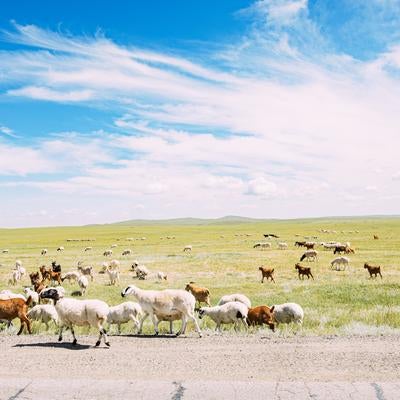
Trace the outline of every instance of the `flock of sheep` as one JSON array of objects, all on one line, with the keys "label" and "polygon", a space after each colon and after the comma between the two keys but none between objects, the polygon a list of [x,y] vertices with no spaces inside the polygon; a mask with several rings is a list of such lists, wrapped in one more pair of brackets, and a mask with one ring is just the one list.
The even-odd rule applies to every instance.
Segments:
[{"label": "flock of sheep", "polygon": [[[73,344],[77,343],[74,326],[91,326],[99,332],[97,347],[103,339],[105,345],[110,346],[105,328],[106,324],[117,324],[119,333],[122,324],[132,321],[137,330],[138,334],[142,333],[143,324],[149,316],[153,324],[155,335],[159,333],[159,322],[166,321],[170,323],[170,333],[173,334],[173,321],[181,320],[181,327],[176,335],[184,334],[189,320],[193,323],[196,331],[201,338],[202,333],[196,315],[196,310],[199,319],[207,317],[214,321],[216,330],[221,331],[221,324],[233,324],[235,329],[257,325],[267,325],[272,331],[280,323],[290,323],[303,324],[304,312],[301,306],[295,303],[288,303],[270,306],[264,305],[253,307],[249,298],[240,293],[223,296],[215,307],[210,305],[210,290],[191,282],[183,289],[145,290],[133,285],[128,286],[120,292],[122,297],[133,296],[137,301],[127,301],[115,306],[109,306],[105,301],[94,299],[78,299],[67,296],[62,284],[65,280],[78,283],[80,290],[79,294],[84,295],[89,285],[89,279],[93,281],[95,269],[91,266],[84,266],[79,262],[76,270],[62,273],[61,266],[53,262],[51,268],[41,267],[39,271],[29,274],[32,286],[23,288],[25,295],[17,294],[8,289],[0,292],[0,320],[10,325],[15,318],[20,318],[21,326],[18,334],[22,333],[24,325],[31,334],[31,321],[39,321],[47,325],[52,321],[59,327],[59,338],[61,342],[64,329],[69,329],[73,337]],[[151,271],[145,266],[134,260],[131,267],[140,281],[153,276],[161,280],[167,280],[167,275],[161,271]],[[103,263],[100,273],[108,274],[110,285],[116,285],[119,281],[120,262],[115,259]],[[313,261],[318,260],[317,244],[313,242],[296,242],[294,246],[307,248],[299,260]],[[21,261],[17,259],[8,284],[15,285],[27,274]],[[319,244],[325,249],[334,250],[334,254],[342,252],[348,254],[354,252],[349,243],[343,245],[336,242]],[[315,279],[310,268],[297,263],[295,267],[301,280],[305,277]],[[349,265],[348,257],[340,256],[331,261],[331,267],[339,270]],[[263,283],[265,278],[274,282],[274,268],[260,267]],[[369,272],[371,277],[381,275],[380,267],[372,266],[366,263],[365,267]],[[270,242],[258,242],[253,247],[263,249],[273,247]],[[285,251],[288,247],[288,243],[278,242],[278,249]],[[183,248],[183,252],[191,252],[193,247],[189,244]],[[112,256],[112,249],[104,251],[103,256]],[[132,255],[128,248],[122,252],[122,256]],[[41,249],[41,255],[47,255],[47,249]],[[63,252],[65,247],[59,246],[57,252]],[[90,251],[93,247],[85,247],[84,252]]]}]

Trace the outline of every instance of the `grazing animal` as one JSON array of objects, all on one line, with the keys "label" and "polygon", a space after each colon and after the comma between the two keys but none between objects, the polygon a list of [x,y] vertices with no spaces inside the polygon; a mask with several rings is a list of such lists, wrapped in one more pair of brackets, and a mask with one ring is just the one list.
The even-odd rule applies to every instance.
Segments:
[{"label": "grazing animal", "polygon": [[83,295],[85,294],[87,289],[89,285],[89,282],[85,275],[81,275],[78,280],[78,284],[81,290],[81,295]]},{"label": "grazing animal", "polygon": [[247,308],[251,308],[251,302],[249,298],[242,294],[241,294],[235,293],[237,294],[226,295],[222,296],[218,303],[218,305],[222,305],[227,303],[230,302],[237,302],[235,301],[241,302],[247,306]]},{"label": "grazing animal", "polygon": [[64,280],[68,280],[71,284],[71,281],[78,281],[80,276],[80,273],[76,271],[70,271],[66,273],[65,273],[63,277],[61,279],[63,283]]},{"label": "grazing animal", "polygon": [[111,346],[107,339],[107,333],[103,326],[107,320],[109,312],[109,307],[105,302],[98,300],[80,300],[69,298],[65,298],[63,293],[54,288],[49,288],[40,293],[40,297],[54,300],[54,305],[58,315],[59,325],[60,328],[58,341],[62,341],[62,334],[64,327],[69,328],[73,336],[73,345],[77,345],[77,341],[73,326],[76,325],[81,326],[85,326],[89,325],[98,329],[99,331],[99,337],[95,345],[99,347],[102,337],[106,346]]},{"label": "grazing animal", "polygon": [[61,266],[60,264],[56,264],[56,261],[52,261],[51,265],[52,267],[52,271],[55,272],[60,272],[61,274]]},{"label": "grazing animal", "polygon": [[267,234],[262,235],[266,238],[279,238],[279,236],[275,234],[270,233],[268,234]]},{"label": "grazing animal", "polygon": [[42,256],[47,254],[48,250],[47,249],[43,249],[42,248],[41,253]]},{"label": "grazing animal", "polygon": [[296,241],[295,243],[295,247],[305,247],[306,242],[304,241]]},{"label": "grazing animal", "polygon": [[118,281],[119,283],[119,273],[118,269],[111,269],[110,265],[106,270],[107,273],[109,277],[110,283],[110,285],[115,285]]},{"label": "grazing animal", "polygon": [[49,327],[49,322],[53,321],[57,326],[58,322],[58,316],[57,312],[55,308],[52,304],[44,304],[42,305],[37,305],[32,308],[27,314],[28,318],[32,320],[40,321],[41,323],[45,323],[46,327],[47,331]]},{"label": "grazing animal", "polygon": [[190,282],[190,283],[186,285],[185,290],[190,292],[195,298],[198,303],[199,308],[200,307],[200,303],[206,303],[209,307],[210,305],[210,293],[208,289],[203,287],[200,287],[195,284],[195,282]]},{"label": "grazing animal", "polygon": [[129,255],[131,255],[132,251],[129,249],[127,249],[122,252],[122,256]]},{"label": "grazing animal", "polygon": [[254,244],[253,248],[260,248],[262,249],[271,248],[271,243],[267,242],[261,242]]},{"label": "grazing animal", "polygon": [[158,335],[158,319],[157,315],[170,315],[178,312],[182,313],[182,328],[177,332],[177,336],[185,332],[188,318],[194,322],[196,330],[200,338],[202,334],[194,314],[195,304],[196,300],[192,294],[184,290],[178,290],[168,289],[159,291],[153,290],[144,290],[132,285],[130,285],[121,292],[122,297],[129,295],[133,295],[138,301],[143,310],[144,316],[141,320],[139,331],[141,334],[143,323],[148,316],[152,318],[155,331],[155,334]]},{"label": "grazing animal", "polygon": [[11,291],[7,289],[0,291],[0,299],[2,300],[6,300],[12,298],[19,298],[25,300],[26,300],[26,297],[21,294],[14,293]]},{"label": "grazing animal", "polygon": [[157,277],[157,279],[162,280],[167,280],[167,276],[164,272],[160,271],[158,271],[156,275]]},{"label": "grazing animal", "polygon": [[304,316],[304,312],[302,308],[299,304],[295,303],[286,303],[278,305],[273,305],[270,309],[273,314],[275,322],[278,324],[282,323],[287,324],[294,322],[300,325],[303,323]]},{"label": "grazing animal", "polygon": [[340,257],[338,257],[331,261],[331,269],[335,269],[338,271],[342,270],[342,267],[344,271],[349,264],[349,258],[342,256]]},{"label": "grazing animal", "polygon": [[32,297],[32,304],[34,305],[39,303],[39,294],[31,289],[27,287],[25,288],[24,289],[24,293],[26,294],[26,298]]},{"label": "grazing animal", "polygon": [[57,252],[61,252],[64,251],[64,247],[62,246],[61,246],[57,248]]},{"label": "grazing animal", "polygon": [[379,236],[375,234],[374,233],[373,238],[374,240],[378,240],[379,238]]},{"label": "grazing animal", "polygon": [[300,261],[306,260],[310,262],[313,261],[318,260],[318,252],[315,250],[306,250],[302,256],[301,255]]},{"label": "grazing animal", "polygon": [[202,319],[206,315],[210,317],[216,324],[216,328],[215,329],[221,332],[221,324],[225,324],[234,323],[235,330],[239,329],[238,328],[238,323],[241,322],[247,330],[247,324],[246,320],[248,315],[248,307],[241,302],[229,302],[223,305],[219,305],[212,307],[202,307],[199,311],[199,318]]},{"label": "grazing animal", "polygon": [[309,250],[314,249],[314,248],[316,244],[315,242],[307,242],[304,244],[304,248],[305,247]]},{"label": "grazing animal", "polygon": [[192,249],[192,245],[187,245],[183,248],[183,252],[187,252],[190,251],[191,253]]},{"label": "grazing animal", "polygon": [[113,252],[112,250],[106,250],[105,252],[104,250],[103,256],[110,256],[114,253]]},{"label": "grazing animal", "polygon": [[139,319],[143,316],[143,312],[139,304],[134,302],[130,302],[125,302],[118,305],[109,307],[109,313],[107,318],[107,322],[111,325],[112,324],[117,324],[118,328],[118,333],[121,334],[121,324],[132,321],[138,330],[140,325]]},{"label": "grazing animal", "polygon": [[86,247],[85,246],[84,252],[86,252],[92,250],[92,247],[90,246]]},{"label": "grazing animal", "polygon": [[94,279],[94,271],[92,266],[85,266],[87,267],[78,266],[78,270],[81,274],[86,276],[90,276],[92,282]]},{"label": "grazing animal", "polygon": [[9,250],[7,249],[3,249],[2,252],[4,254],[8,254],[9,252]]},{"label": "grazing animal", "polygon": [[278,242],[278,249],[280,250],[284,250],[288,249],[288,244],[284,242],[280,242],[279,244]]},{"label": "grazing animal", "polygon": [[265,278],[266,278],[268,282],[268,278],[269,279],[275,283],[274,277],[273,276],[274,272],[274,268],[269,268],[260,266],[259,269],[260,270],[262,274],[262,278],[261,283],[263,283]]},{"label": "grazing animal", "polygon": [[275,329],[275,322],[273,314],[271,310],[268,306],[257,306],[248,310],[247,323],[250,326],[261,325],[265,324],[269,326],[269,327],[273,332]]},{"label": "grazing animal", "polygon": [[298,263],[295,264],[295,268],[298,272],[298,275],[299,279],[304,279],[304,276],[307,276],[308,280],[310,276],[314,281],[314,278],[312,274],[311,269],[310,267],[304,267],[302,266]]},{"label": "grazing animal", "polygon": [[21,325],[17,335],[20,335],[22,332],[25,325],[30,334],[32,333],[31,324],[27,316],[28,308],[31,302],[32,298],[25,299],[17,298],[13,298],[6,299],[4,300],[0,300],[0,319],[5,320],[11,322],[14,318],[19,318]]},{"label": "grazing animal", "polygon": [[134,272],[135,270],[136,275],[139,280],[145,280],[149,274],[150,272],[147,267],[143,265],[138,265],[140,264],[136,261],[134,261],[131,267]]},{"label": "grazing animal", "polygon": [[22,277],[20,271],[18,270],[13,270],[11,274],[11,276],[8,282],[11,285],[15,285],[20,281]]},{"label": "grazing animal", "polygon": [[379,266],[373,266],[367,263],[365,263],[364,266],[365,269],[367,269],[370,275],[370,278],[374,277],[372,276],[374,275],[376,279],[378,274],[379,274],[382,280],[381,267]]},{"label": "grazing animal", "polygon": [[334,254],[337,254],[346,253],[346,251],[348,247],[347,245],[336,245],[334,249]]}]

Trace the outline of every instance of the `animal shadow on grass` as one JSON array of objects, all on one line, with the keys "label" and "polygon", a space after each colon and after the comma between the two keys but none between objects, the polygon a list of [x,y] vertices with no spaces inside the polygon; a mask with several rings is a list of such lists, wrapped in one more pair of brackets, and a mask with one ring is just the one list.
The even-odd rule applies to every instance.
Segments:
[{"label": "animal shadow on grass", "polygon": [[80,344],[78,343],[74,345],[72,343],[64,342],[49,342],[43,343],[37,342],[39,343],[23,343],[14,345],[13,347],[35,347],[56,348],[63,348],[71,350],[86,350],[90,348],[94,348],[94,346]]}]

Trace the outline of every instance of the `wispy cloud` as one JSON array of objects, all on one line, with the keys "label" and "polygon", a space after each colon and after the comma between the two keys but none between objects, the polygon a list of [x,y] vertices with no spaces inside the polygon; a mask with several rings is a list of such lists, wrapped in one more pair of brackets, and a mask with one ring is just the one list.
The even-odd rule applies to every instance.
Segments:
[{"label": "wispy cloud", "polygon": [[1,133],[9,137],[14,138],[18,138],[21,136],[16,135],[12,129],[6,126],[1,126],[0,124],[0,133]]}]

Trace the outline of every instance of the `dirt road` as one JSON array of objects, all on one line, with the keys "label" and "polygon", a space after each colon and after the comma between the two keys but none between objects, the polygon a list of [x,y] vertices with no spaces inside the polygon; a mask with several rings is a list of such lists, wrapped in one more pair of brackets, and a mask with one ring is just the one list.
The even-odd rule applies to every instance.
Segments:
[{"label": "dirt road", "polygon": [[[93,336],[79,336],[79,345],[73,346],[69,343],[58,343],[55,336],[1,336],[0,399],[33,399],[44,398],[51,393],[53,399],[80,398],[91,399],[110,398],[117,393],[125,398],[154,398],[182,399],[196,398],[196,393],[202,398],[244,398],[253,391],[252,398],[311,399],[346,398],[379,399],[400,398],[400,340],[399,336],[343,337],[306,337],[276,338],[259,333],[250,335],[219,335],[209,334],[200,339],[195,336],[175,338],[167,337],[110,336],[111,348],[93,346],[97,338]],[[272,397],[265,397],[266,390]]]}]

